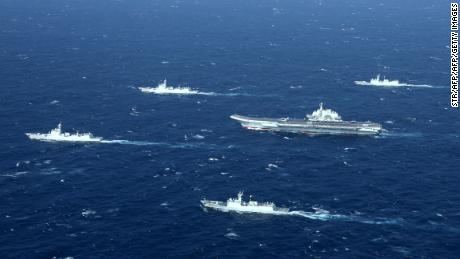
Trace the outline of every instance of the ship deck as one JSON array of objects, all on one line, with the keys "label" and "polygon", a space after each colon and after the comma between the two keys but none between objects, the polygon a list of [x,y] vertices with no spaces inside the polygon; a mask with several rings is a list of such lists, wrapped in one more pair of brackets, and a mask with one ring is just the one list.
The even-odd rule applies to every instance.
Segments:
[{"label": "ship deck", "polygon": [[310,126],[328,126],[335,127],[333,126],[342,127],[360,127],[364,126],[371,127],[382,127],[379,123],[370,122],[344,121],[311,121],[302,119],[290,118],[274,118],[256,117],[252,117],[237,115],[236,114],[231,116],[231,118],[241,122],[254,123],[264,123],[262,122],[276,123],[280,126],[295,126],[299,127]]}]

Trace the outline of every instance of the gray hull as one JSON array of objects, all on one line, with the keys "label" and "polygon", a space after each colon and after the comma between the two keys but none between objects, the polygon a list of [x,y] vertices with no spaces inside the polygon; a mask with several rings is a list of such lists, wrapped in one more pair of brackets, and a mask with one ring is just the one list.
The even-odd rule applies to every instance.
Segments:
[{"label": "gray hull", "polygon": [[370,122],[342,121],[314,121],[295,119],[285,119],[263,118],[257,118],[238,115],[232,115],[231,118],[240,122],[242,126],[248,129],[255,130],[272,131],[276,132],[297,133],[313,135],[320,135],[324,134],[329,135],[374,135],[379,134],[382,130],[381,124]]}]

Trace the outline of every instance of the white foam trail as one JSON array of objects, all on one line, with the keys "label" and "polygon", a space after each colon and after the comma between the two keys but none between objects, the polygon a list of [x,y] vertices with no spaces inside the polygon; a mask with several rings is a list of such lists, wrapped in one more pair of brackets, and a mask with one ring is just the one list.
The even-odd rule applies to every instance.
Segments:
[{"label": "white foam trail", "polygon": [[198,148],[207,149],[219,149],[218,145],[199,142],[200,143],[180,143],[174,144],[162,142],[142,141],[117,140],[111,140],[103,139],[99,140],[83,141],[68,139],[52,139],[42,138],[40,139],[35,139],[43,142],[52,143],[70,143],[93,144],[115,144],[124,145],[147,146],[159,146],[171,148],[192,149]]},{"label": "white foam trail", "polygon": [[411,84],[405,83],[400,85],[404,87],[422,88],[445,88],[440,86],[435,86],[423,84],[417,85],[419,84]]},{"label": "white foam trail", "polygon": [[118,140],[103,140],[98,143],[109,144],[131,145],[142,146],[160,146],[172,148],[193,149],[198,148],[211,149],[215,149],[219,148],[217,146],[213,144],[201,143],[182,143],[174,144],[162,142],[140,141]]},{"label": "white foam trail", "polygon": [[255,95],[244,93],[214,93],[215,96],[253,96]]},{"label": "white foam trail", "polygon": [[410,133],[404,132],[395,132],[385,131],[380,134],[375,136],[375,138],[394,138],[401,137],[405,138],[410,137],[415,138],[419,137],[423,137],[423,135],[422,133],[414,132]]},{"label": "white foam trail", "polygon": [[119,140],[103,140],[98,143],[110,144],[114,144],[131,145],[136,145],[140,146],[151,145],[160,145],[164,143],[153,142],[145,141],[137,141]]},{"label": "white foam trail", "polygon": [[0,176],[7,177],[16,178],[22,175],[28,174],[28,172],[26,171],[20,171],[22,172],[9,173],[0,175]]},{"label": "white foam trail", "polygon": [[401,224],[400,220],[383,218],[372,219],[368,219],[352,215],[331,214],[326,211],[315,212],[295,211],[286,212],[290,215],[301,216],[310,219],[325,221],[333,220],[342,221],[346,221],[363,223],[368,224]]},{"label": "white foam trail", "polygon": [[[330,214],[328,210],[318,209],[317,208],[315,212],[297,211],[279,211],[263,212],[263,214],[273,215],[288,216],[297,216],[307,218],[312,220],[329,221],[333,220],[336,221],[340,221],[355,222],[367,224],[385,225],[387,224],[394,225],[398,225],[402,224],[402,221],[397,219],[381,218],[370,219],[353,215]],[[224,212],[236,212],[241,214],[246,213],[251,213],[253,212],[248,212],[229,210],[225,208],[212,208]]]}]

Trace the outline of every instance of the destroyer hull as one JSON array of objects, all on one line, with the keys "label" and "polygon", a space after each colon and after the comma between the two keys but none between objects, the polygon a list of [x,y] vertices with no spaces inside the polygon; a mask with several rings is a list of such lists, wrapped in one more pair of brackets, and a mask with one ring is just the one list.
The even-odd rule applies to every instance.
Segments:
[{"label": "destroyer hull", "polygon": [[286,208],[269,208],[265,207],[249,206],[227,206],[226,203],[217,201],[202,200],[201,203],[203,207],[212,209],[224,212],[228,212],[231,211],[239,213],[249,213],[270,214],[286,214],[290,210]]},{"label": "destroyer hull", "polygon": [[405,84],[395,83],[387,82],[389,83],[381,82],[375,82],[359,81],[355,81],[355,83],[356,85],[367,86],[387,87],[391,88],[392,87],[403,87],[407,85]]},{"label": "destroyer hull", "polygon": [[94,138],[88,138],[68,137],[59,137],[45,136],[41,134],[30,133],[26,133],[27,138],[28,137],[32,140],[36,140],[48,142],[99,142],[103,140],[104,139],[96,137]]},{"label": "destroyer hull", "polygon": [[267,131],[316,135],[374,135],[379,134],[382,130],[381,125],[377,123],[367,122],[343,121],[313,121],[294,119],[283,119],[261,118],[248,117],[237,115],[232,115],[231,118],[240,122],[243,127],[252,130]]},{"label": "destroyer hull", "polygon": [[160,89],[148,87],[139,87],[139,90],[145,93],[152,93],[162,95],[174,94],[185,95],[191,95],[198,94],[198,92],[196,91],[185,89],[186,90],[178,89]]}]

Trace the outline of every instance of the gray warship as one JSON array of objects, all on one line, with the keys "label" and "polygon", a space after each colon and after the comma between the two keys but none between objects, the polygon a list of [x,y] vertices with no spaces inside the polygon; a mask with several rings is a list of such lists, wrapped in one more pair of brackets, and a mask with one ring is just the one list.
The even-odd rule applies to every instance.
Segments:
[{"label": "gray warship", "polygon": [[293,133],[298,133],[312,135],[375,135],[381,133],[383,130],[381,124],[371,122],[343,121],[340,115],[336,112],[329,109],[323,109],[323,104],[320,102],[320,107],[311,114],[307,115],[305,119],[277,118],[264,118],[248,117],[234,114],[230,116],[233,119],[239,121],[244,128],[254,130],[280,132]]},{"label": "gray warship", "polygon": [[262,202],[262,203],[255,201],[250,200],[249,202],[245,202],[242,200],[243,192],[239,192],[236,198],[229,198],[226,202],[209,200],[205,199],[201,200],[201,203],[203,207],[217,210],[225,212],[232,211],[240,213],[251,213],[274,214],[285,214],[289,213],[289,208],[284,208],[276,207],[274,203],[270,202]]}]

